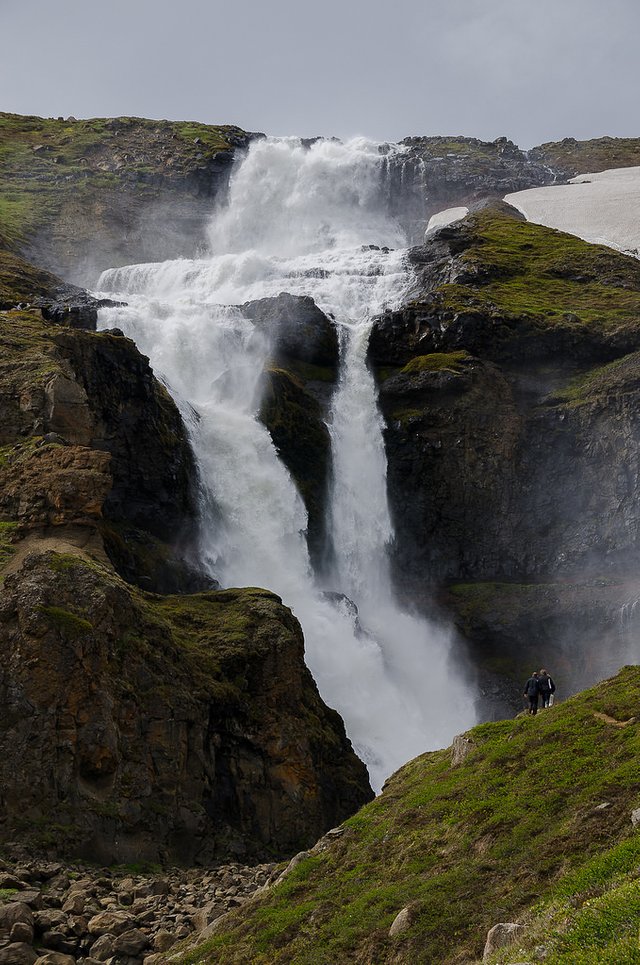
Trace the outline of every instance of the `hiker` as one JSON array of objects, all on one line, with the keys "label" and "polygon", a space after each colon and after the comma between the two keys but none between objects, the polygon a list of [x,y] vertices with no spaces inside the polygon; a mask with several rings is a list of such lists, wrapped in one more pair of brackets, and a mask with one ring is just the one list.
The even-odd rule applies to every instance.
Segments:
[{"label": "hiker", "polygon": [[538,677],[538,673],[534,671],[531,676],[526,682],[523,696],[529,699],[529,713],[534,715],[537,713],[538,705],[538,698],[540,691]]},{"label": "hiker", "polygon": [[541,705],[542,708],[547,708],[553,704],[553,695],[556,689],[554,682],[548,673],[544,668],[539,671],[538,678],[539,690],[542,702]]}]

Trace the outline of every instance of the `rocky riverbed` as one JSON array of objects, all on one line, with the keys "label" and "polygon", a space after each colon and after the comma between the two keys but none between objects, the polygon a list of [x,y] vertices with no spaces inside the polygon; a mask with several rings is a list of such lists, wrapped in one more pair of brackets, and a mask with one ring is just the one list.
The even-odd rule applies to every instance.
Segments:
[{"label": "rocky riverbed", "polygon": [[0,860],[0,965],[95,965],[100,962],[115,965],[157,965],[164,962],[176,943],[195,935],[229,910],[240,905],[257,890],[276,878],[279,866],[269,863],[250,866],[232,863],[209,868],[149,870],[145,873],[138,867],[101,868],[84,864],[65,865],[47,860],[34,860],[19,848],[9,846],[4,853],[9,858]]}]

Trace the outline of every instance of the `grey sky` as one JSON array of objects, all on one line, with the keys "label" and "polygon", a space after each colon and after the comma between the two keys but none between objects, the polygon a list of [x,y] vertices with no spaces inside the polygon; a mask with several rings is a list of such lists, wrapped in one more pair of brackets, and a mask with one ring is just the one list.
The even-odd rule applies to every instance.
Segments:
[{"label": "grey sky", "polygon": [[409,134],[463,134],[491,139],[504,133],[525,147],[566,136],[640,135],[637,104],[640,85],[640,3],[636,0],[361,0],[225,0],[180,0],[0,0],[0,31],[3,39],[0,63],[0,109],[51,116],[72,114],[78,117],[128,114],[231,124],[276,135],[364,135],[393,141]]}]

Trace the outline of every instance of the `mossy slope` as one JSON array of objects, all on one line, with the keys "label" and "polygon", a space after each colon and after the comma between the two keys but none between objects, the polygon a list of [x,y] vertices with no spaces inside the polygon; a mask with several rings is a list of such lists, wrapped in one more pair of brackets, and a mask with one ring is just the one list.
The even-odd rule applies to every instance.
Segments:
[{"label": "mossy slope", "polygon": [[[471,753],[455,767],[449,749],[427,754],[407,764],[389,780],[382,795],[346,822],[343,836],[307,858],[279,886],[249,908],[230,916],[206,945],[183,958],[182,962],[327,964],[341,962],[471,963],[481,957],[487,930],[498,921],[520,921],[526,925],[525,940],[548,946],[547,962],[637,962],[637,882],[633,875],[640,859],[640,834],[632,829],[629,812],[640,805],[640,726],[635,718],[640,700],[640,668],[634,667],[537,717],[482,725],[470,731]],[[411,906],[412,927],[393,939],[388,930],[399,910]],[[627,907],[617,902],[614,885],[630,898]],[[565,950],[572,947],[580,952],[572,960]],[[621,957],[607,957],[610,947]],[[513,954],[504,961],[522,960]]]}]

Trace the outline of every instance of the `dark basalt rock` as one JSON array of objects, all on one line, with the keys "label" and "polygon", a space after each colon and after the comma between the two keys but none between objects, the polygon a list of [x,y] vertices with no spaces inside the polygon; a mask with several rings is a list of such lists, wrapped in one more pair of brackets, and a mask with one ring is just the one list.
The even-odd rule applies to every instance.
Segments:
[{"label": "dark basalt rock", "polygon": [[265,372],[263,396],[259,417],[269,431],[280,456],[295,481],[307,509],[308,517],[308,544],[312,558],[318,561],[324,551],[326,494],[329,479],[330,457],[330,439],[321,405],[305,388],[301,380],[284,369],[272,367]]},{"label": "dark basalt rock", "polygon": [[144,596],[95,562],[49,552],[30,555],[19,571],[5,579],[0,610],[0,838],[12,841],[17,825],[24,840],[51,830],[49,851],[84,855],[105,864],[140,861],[205,863],[230,854],[288,856],[310,845],[372,797],[365,768],[354,754],[338,714],[324,705],[305,663],[302,633],[296,620],[273,594],[257,589],[163,597]]},{"label": "dark basalt rock", "polygon": [[277,296],[248,302],[239,307],[246,317],[252,320],[257,328],[265,332],[271,341],[273,356],[277,362],[294,360],[318,366],[337,367],[339,351],[335,323],[319,309],[311,297],[294,295],[284,292]]}]

